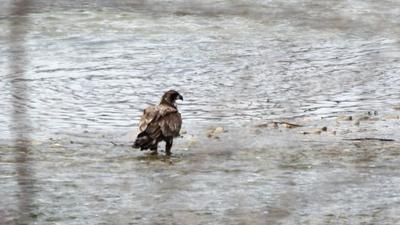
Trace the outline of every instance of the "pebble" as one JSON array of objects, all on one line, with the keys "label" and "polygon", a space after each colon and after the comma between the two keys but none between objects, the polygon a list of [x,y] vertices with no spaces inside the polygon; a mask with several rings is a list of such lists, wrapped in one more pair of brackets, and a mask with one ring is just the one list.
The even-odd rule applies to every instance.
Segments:
[{"label": "pebble", "polygon": [[349,121],[353,120],[353,117],[351,116],[338,116],[337,119],[339,121]]},{"label": "pebble", "polygon": [[[303,131],[300,133],[304,135],[311,134],[321,134],[323,132],[327,132],[328,130],[328,129],[325,125],[325,127],[315,129],[309,132],[307,131]],[[336,131],[334,131],[335,133],[336,135]]]}]

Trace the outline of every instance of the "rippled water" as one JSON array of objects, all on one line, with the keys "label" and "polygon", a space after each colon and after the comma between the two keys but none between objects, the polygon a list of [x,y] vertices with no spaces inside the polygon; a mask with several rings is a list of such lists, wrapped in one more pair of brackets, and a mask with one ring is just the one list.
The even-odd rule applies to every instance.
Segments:
[{"label": "rippled water", "polygon": [[[357,137],[378,137],[399,140],[399,119],[400,51],[400,3],[396,1],[280,1],[276,0],[254,1],[67,1],[3,1],[0,11],[0,91],[0,168],[2,172],[0,180],[0,223],[10,223],[115,224],[325,224],[398,224],[400,214],[398,142],[350,142],[342,139]],[[171,88],[178,90],[186,99],[179,107],[182,112],[186,134],[174,144],[174,158],[152,157],[124,146],[113,146],[111,142],[129,144],[143,108],[158,101],[163,92]],[[304,126],[292,130],[258,125],[272,120],[297,122]],[[207,128],[221,126],[228,130],[218,139],[206,138]],[[322,134],[302,135],[322,126],[327,126],[329,131]],[[337,116],[350,115],[362,121],[336,121]]]}]

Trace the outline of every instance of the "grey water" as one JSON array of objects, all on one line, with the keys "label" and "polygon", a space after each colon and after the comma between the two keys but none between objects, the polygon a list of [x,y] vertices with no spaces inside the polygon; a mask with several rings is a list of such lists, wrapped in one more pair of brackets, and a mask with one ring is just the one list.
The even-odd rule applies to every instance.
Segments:
[{"label": "grey water", "polygon": [[[330,0],[325,1],[299,0],[282,1],[276,0],[176,1],[154,0],[123,1],[2,0],[0,11],[0,224],[400,224],[400,136],[398,128],[400,124],[400,1]],[[183,137],[175,140],[172,157],[152,156],[129,147],[135,135],[137,123],[144,108],[158,102],[163,92],[174,88],[186,99],[178,106],[183,118]],[[299,128],[271,127],[266,123],[284,121],[300,124]],[[349,138],[391,138],[391,142],[372,141],[348,141]],[[215,137],[206,136],[214,127],[223,127],[225,132]],[[325,126],[328,132],[314,131]],[[348,116],[354,119],[339,119]]]}]

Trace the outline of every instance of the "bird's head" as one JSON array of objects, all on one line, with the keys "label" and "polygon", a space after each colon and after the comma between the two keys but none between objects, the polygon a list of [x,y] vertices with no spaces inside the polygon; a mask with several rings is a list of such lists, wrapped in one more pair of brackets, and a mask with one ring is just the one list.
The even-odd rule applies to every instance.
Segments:
[{"label": "bird's head", "polygon": [[162,97],[160,105],[161,104],[166,104],[174,106],[176,106],[175,102],[177,101],[175,100],[183,100],[183,98],[177,91],[173,90],[168,90],[170,91],[165,92],[163,96]]}]

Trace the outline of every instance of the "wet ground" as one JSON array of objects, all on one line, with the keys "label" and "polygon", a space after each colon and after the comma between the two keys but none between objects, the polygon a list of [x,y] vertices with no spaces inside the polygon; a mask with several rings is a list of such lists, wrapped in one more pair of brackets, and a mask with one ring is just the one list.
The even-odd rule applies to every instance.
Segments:
[{"label": "wet ground", "polygon": [[[394,1],[232,1],[114,1],[5,1],[0,11],[0,71],[0,171],[0,224],[400,224],[400,133],[400,86],[399,3]],[[178,107],[182,111],[185,132],[175,142],[172,157],[154,156],[130,148],[140,114],[145,107],[158,101],[162,93],[171,88],[178,90],[186,100]]]}]

